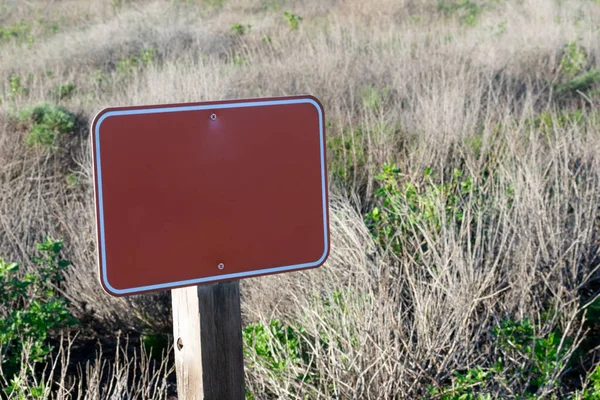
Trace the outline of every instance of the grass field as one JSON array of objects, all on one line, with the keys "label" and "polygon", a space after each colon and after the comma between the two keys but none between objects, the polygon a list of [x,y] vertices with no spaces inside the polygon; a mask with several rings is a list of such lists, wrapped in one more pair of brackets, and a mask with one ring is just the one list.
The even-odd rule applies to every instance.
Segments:
[{"label": "grass field", "polygon": [[97,279],[89,125],[96,112],[107,106],[186,102],[311,93],[320,99],[326,109],[332,247],[329,261],[318,269],[242,281],[247,399],[600,399],[600,3],[596,0],[303,0],[188,0],[156,1],[110,0],[0,1],[0,258],[0,399],[176,399],[171,348],[170,301],[168,293],[114,299],[103,292]]}]

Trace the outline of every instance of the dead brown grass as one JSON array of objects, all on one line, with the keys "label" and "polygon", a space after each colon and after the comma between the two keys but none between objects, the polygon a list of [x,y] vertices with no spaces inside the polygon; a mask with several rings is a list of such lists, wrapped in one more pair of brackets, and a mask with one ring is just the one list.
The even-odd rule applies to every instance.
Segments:
[{"label": "dead brown grass", "polygon": [[[488,334],[502,319],[532,318],[542,332],[559,329],[565,337],[583,338],[581,309],[598,291],[598,225],[600,170],[598,91],[557,96],[552,85],[560,80],[564,45],[573,41],[585,49],[588,67],[600,68],[600,6],[592,1],[477,2],[483,7],[473,26],[460,22],[460,13],[447,17],[435,3],[423,1],[310,1],[224,0],[224,4],[188,1],[158,2],[108,1],[7,4],[0,20],[5,26],[41,13],[60,22],[59,32],[39,36],[30,44],[14,39],[0,41],[0,250],[5,259],[28,260],[33,243],[46,234],[66,238],[67,257],[74,262],[62,291],[86,321],[135,329],[169,329],[168,302],[149,295],[117,300],[106,295],[97,283],[90,153],[87,147],[87,125],[96,112],[106,106],[180,102],[311,93],[320,98],[328,112],[328,136],[352,143],[330,154],[332,174],[338,164],[354,172],[331,177],[332,254],[326,265],[319,270],[249,280],[243,283],[243,306],[246,322],[278,320],[301,325],[310,348],[311,361],[296,363],[282,374],[272,374],[249,349],[246,382],[257,398],[418,398],[426,395],[428,386],[441,386],[456,372],[494,357]],[[406,181],[423,185],[423,171],[428,166],[447,178],[456,167],[475,180],[486,200],[485,214],[476,203],[465,206],[466,223],[449,222],[436,231],[425,225],[415,225],[413,235],[401,238],[404,251],[397,254],[375,242],[361,215],[373,206],[377,174],[386,162],[397,162]],[[58,102],[78,115],[81,123],[64,148],[55,153],[23,146],[26,129],[10,117],[24,106],[44,101]],[[495,389],[496,396],[517,397],[524,392],[523,382]],[[290,30],[281,14],[286,9],[304,17],[298,30]],[[52,94],[57,84],[75,83],[75,93],[61,100]],[[250,32],[241,37],[230,32],[233,23],[252,24]],[[126,64],[146,49],[154,55],[146,64]],[[561,114],[580,109],[583,119],[560,122]],[[321,378],[306,383],[296,378],[315,368]],[[8,81],[16,73],[21,79],[21,90],[15,91]],[[532,124],[541,113],[549,113],[552,123]],[[92,366],[84,374],[91,383],[100,367]],[[560,361],[552,373],[560,377],[568,366]],[[557,388],[542,387],[538,396],[550,396]],[[334,293],[343,293],[344,305],[333,302]],[[444,216],[446,208],[440,199],[436,211]],[[77,177],[75,186],[66,182],[69,173]],[[121,391],[112,398],[131,398]]]}]

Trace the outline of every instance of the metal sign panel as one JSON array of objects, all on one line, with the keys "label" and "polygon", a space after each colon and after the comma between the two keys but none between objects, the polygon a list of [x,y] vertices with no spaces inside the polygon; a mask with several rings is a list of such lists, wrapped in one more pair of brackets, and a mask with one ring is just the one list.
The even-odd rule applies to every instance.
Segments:
[{"label": "metal sign panel", "polygon": [[92,136],[100,280],[107,293],[118,296],[318,267],[326,260],[329,250],[328,204],[324,112],[318,100],[311,96],[116,108],[105,109],[96,116],[92,124]]}]

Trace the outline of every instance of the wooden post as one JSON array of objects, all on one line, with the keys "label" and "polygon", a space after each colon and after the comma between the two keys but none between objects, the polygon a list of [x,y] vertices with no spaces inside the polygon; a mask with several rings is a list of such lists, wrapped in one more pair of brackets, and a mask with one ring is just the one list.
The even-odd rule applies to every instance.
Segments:
[{"label": "wooden post", "polygon": [[179,400],[243,400],[245,395],[239,281],[198,286],[171,290],[172,296],[175,354],[178,396]]}]

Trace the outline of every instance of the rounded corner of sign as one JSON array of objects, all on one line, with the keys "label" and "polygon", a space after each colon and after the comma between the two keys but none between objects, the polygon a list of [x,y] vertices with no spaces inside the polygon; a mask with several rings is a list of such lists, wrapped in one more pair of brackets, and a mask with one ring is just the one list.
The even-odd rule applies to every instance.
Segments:
[{"label": "rounded corner of sign", "polygon": [[320,114],[322,117],[324,114],[324,108],[319,99],[312,95],[307,95],[306,94],[305,99],[308,100],[307,102],[313,105],[317,110]]},{"label": "rounded corner of sign", "polygon": [[313,263],[312,262],[312,267],[315,268],[322,266],[327,260],[330,254],[330,249],[329,242],[327,242],[323,253],[319,259]]},{"label": "rounded corner of sign", "polygon": [[98,112],[92,120],[92,134],[96,133],[94,131],[99,129],[101,124],[106,118],[110,117],[115,110],[116,109],[110,108],[104,108]]},{"label": "rounded corner of sign", "polygon": [[114,288],[108,281],[107,277],[103,274],[101,274],[100,277],[100,283],[104,291],[108,294],[114,297],[120,297],[124,296],[125,293],[121,290]]}]

